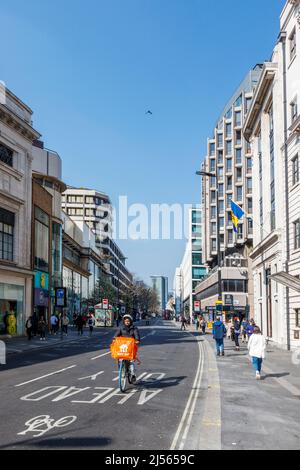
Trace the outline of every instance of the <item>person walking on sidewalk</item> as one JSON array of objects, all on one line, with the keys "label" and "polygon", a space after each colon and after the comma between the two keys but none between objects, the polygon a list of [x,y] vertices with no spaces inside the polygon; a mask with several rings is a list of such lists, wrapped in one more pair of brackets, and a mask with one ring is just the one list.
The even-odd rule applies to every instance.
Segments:
[{"label": "person walking on sidewalk", "polygon": [[93,331],[95,324],[95,319],[93,315],[94,314],[90,314],[88,320],[89,331],[89,335],[92,336]]},{"label": "person walking on sidewalk", "polygon": [[241,329],[242,343],[247,343],[247,331],[248,321],[245,319],[244,318],[241,324]]},{"label": "person walking on sidewalk", "polygon": [[81,314],[79,314],[76,320],[77,329],[78,331],[78,335],[83,335],[83,328],[84,322],[83,318]]},{"label": "person walking on sidewalk", "polygon": [[259,380],[261,379],[261,372],[263,360],[265,357],[266,344],[266,340],[264,336],[263,336],[259,327],[255,326],[252,334],[249,340],[248,347],[249,353],[252,359],[252,363],[254,368],[256,372],[256,379]]},{"label": "person walking on sidewalk", "polygon": [[224,338],[226,335],[226,328],[222,320],[221,321],[221,317],[217,317],[216,320],[213,325],[213,337],[216,343],[216,350],[217,356],[221,356],[220,355],[224,356],[225,355],[224,350]]},{"label": "person walking on sidewalk", "polygon": [[238,317],[237,316],[234,322],[234,336],[236,351],[240,351],[239,338],[241,331],[241,325],[240,321]]},{"label": "person walking on sidewalk", "polygon": [[181,320],[181,331],[184,330],[185,332],[186,328],[186,325],[187,321],[184,315],[182,315]]},{"label": "person walking on sidewalk", "polygon": [[51,324],[51,334],[52,334],[56,335],[57,331],[57,328],[58,320],[57,316],[53,313],[50,320]]},{"label": "person walking on sidewalk", "polygon": [[29,341],[30,341],[32,337],[33,325],[33,317],[34,316],[30,315],[27,320],[25,325],[26,329],[27,336]]},{"label": "person walking on sidewalk", "polygon": [[38,322],[38,330],[40,335],[40,339],[41,341],[45,341],[46,339],[46,332],[47,324],[44,318],[44,316],[41,316]]},{"label": "person walking on sidewalk", "polygon": [[202,317],[200,324],[203,336],[204,335],[206,334],[206,328],[207,324],[205,319],[203,318]]},{"label": "person walking on sidewalk", "polygon": [[64,332],[66,336],[68,335],[68,331],[69,319],[66,313],[64,313],[63,318],[62,327],[63,325],[63,334]]},{"label": "person walking on sidewalk", "polygon": [[254,329],[256,325],[253,319],[252,318],[246,328],[247,338],[248,336],[248,340],[249,342],[250,338],[252,335],[254,331]]}]

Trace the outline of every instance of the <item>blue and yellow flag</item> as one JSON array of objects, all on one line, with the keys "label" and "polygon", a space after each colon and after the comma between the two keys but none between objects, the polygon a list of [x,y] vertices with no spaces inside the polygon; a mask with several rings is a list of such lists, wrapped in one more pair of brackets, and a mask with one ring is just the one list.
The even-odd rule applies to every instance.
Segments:
[{"label": "blue and yellow flag", "polygon": [[242,219],[242,218],[245,214],[243,210],[235,203],[232,200],[231,202],[231,209],[232,221],[234,229],[234,230],[237,234],[238,230],[238,221]]}]

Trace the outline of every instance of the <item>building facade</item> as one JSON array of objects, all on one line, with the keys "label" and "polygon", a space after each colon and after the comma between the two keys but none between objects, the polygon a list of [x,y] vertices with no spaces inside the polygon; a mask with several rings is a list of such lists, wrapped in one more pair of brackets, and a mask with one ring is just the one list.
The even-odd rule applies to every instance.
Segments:
[{"label": "building facade", "polygon": [[74,188],[68,187],[63,196],[62,203],[62,208],[70,218],[76,222],[84,221],[87,224],[95,235],[96,245],[105,260],[111,275],[111,280],[119,298],[129,289],[132,287],[133,278],[126,266],[126,258],[117,244],[113,239],[113,211],[110,199],[106,194],[101,192],[84,188]]},{"label": "building facade", "polygon": [[32,110],[11,92],[7,89],[5,102],[0,104],[0,334],[17,335],[24,335],[26,319],[32,312],[32,304],[33,274],[31,259],[31,232],[32,210],[32,143],[41,136],[32,126]]},{"label": "building facade", "polygon": [[[253,207],[252,190],[253,186],[252,167],[252,152],[250,144],[244,139],[242,131],[244,121],[250,107],[255,87],[260,77],[262,66],[257,64],[247,75],[227,104],[219,118],[211,139],[208,139],[208,151],[202,166],[202,171],[215,175],[214,177],[202,176],[202,207],[204,230],[203,249],[204,261],[213,270],[196,289],[197,298],[205,309],[213,309],[218,299],[218,238],[220,245],[220,265],[222,284],[222,299],[225,304],[225,296],[233,298],[232,312],[247,316],[253,312],[253,291],[252,270],[249,264],[249,255],[253,241],[253,223],[252,219]],[[237,235],[234,231],[231,218],[231,203],[232,199],[242,208],[246,215],[239,223]]]},{"label": "building facade", "polygon": [[[207,274],[207,266],[204,265],[203,260],[202,242],[203,238],[202,212],[200,208],[193,208],[189,210],[189,238],[186,247],[185,253],[180,267],[177,271],[177,278],[179,277],[179,281],[177,280],[177,286],[179,287],[181,312],[188,318],[191,318],[195,312],[195,307],[194,303],[196,299],[195,295],[195,290],[199,283]],[[179,297],[177,293],[175,297]]]},{"label": "building facade", "polygon": [[157,293],[159,304],[160,313],[162,314],[165,312],[168,300],[168,278],[163,276],[155,275],[151,277],[151,281],[152,285],[151,286],[156,293]]},{"label": "building facade", "polygon": [[263,333],[280,346],[288,349],[300,347],[300,193],[299,161],[300,157],[300,117],[299,113],[300,99],[300,1],[287,1],[281,16],[281,25],[280,34],[270,62],[266,62],[244,126],[244,135],[251,143],[254,155],[253,170],[254,247],[251,257],[253,262],[255,319],[262,329]]}]

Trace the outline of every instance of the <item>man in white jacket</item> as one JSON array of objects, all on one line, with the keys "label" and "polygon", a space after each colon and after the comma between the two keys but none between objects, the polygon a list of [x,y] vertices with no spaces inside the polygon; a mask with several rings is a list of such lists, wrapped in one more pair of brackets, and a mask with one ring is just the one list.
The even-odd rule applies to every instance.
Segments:
[{"label": "man in white jacket", "polygon": [[248,347],[249,353],[252,359],[253,366],[256,372],[256,379],[260,381],[261,375],[261,371],[263,359],[265,358],[266,342],[265,338],[258,327],[254,327],[254,331],[249,340]]}]

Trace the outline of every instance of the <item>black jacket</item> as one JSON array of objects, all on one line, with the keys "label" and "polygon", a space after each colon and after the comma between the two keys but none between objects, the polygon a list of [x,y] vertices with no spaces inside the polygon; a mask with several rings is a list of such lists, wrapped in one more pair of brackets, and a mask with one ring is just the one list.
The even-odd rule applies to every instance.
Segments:
[{"label": "black jacket", "polygon": [[138,328],[133,325],[131,325],[128,327],[124,326],[126,325],[121,325],[117,330],[115,337],[131,337],[135,339],[136,341],[140,341],[140,336]]}]

